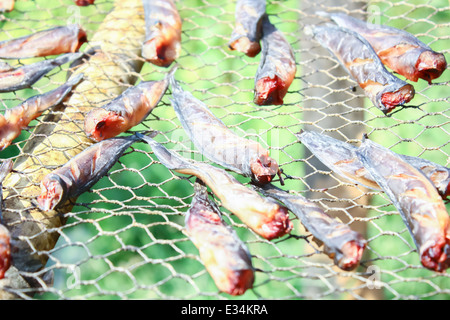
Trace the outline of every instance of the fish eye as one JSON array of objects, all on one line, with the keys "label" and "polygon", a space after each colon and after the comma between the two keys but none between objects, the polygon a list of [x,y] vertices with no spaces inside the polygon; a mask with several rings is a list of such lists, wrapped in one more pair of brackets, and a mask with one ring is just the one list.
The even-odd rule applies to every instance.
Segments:
[{"label": "fish eye", "polygon": [[96,126],[96,130],[100,130],[106,123],[105,121],[101,121],[99,122],[98,122]]}]

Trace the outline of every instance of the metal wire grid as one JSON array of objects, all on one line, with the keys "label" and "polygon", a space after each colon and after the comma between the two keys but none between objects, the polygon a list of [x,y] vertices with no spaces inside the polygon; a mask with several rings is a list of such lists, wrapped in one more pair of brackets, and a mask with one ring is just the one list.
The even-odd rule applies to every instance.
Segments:
[{"label": "metal wire grid", "polygon": [[[223,3],[203,0],[184,0],[176,2],[183,20],[182,54],[178,60],[177,78],[184,88],[206,103],[220,119],[238,134],[262,143],[290,177],[284,187],[313,199],[331,215],[337,217],[365,235],[368,245],[361,265],[356,271],[346,272],[338,270],[292,214],[295,227],[292,234],[307,237],[288,237],[272,241],[264,240],[245,227],[239,220],[222,208],[225,220],[234,228],[250,250],[254,266],[258,269],[254,288],[241,297],[248,299],[401,299],[448,298],[450,291],[449,273],[438,274],[422,268],[410,236],[397,213],[384,194],[367,190],[347,182],[322,165],[299,144],[294,135],[302,128],[321,131],[351,143],[357,143],[363,132],[390,148],[449,165],[449,96],[447,91],[449,76],[446,72],[433,86],[417,83],[414,104],[424,103],[419,109],[405,109],[387,118],[367,101],[360,90],[333,58],[316,43],[305,37],[302,31],[306,24],[322,22],[311,13],[317,10],[336,10],[388,24],[398,24],[449,56],[450,7],[447,1],[344,1],[330,5],[328,1],[269,1],[267,9],[271,20],[286,36],[294,50],[298,67],[297,75],[282,106],[259,107],[252,103],[254,80],[260,57],[249,58],[228,49],[227,45],[234,23],[234,2]],[[55,248],[37,253],[49,259],[45,267],[35,272],[19,271],[21,275],[31,279],[34,286],[19,285],[6,291],[25,299],[232,299],[229,295],[219,292],[200,261],[197,251],[184,232],[184,217],[193,194],[192,178],[172,173],[159,163],[146,144],[136,143],[94,188],[81,196],[63,226],[54,230],[41,231],[30,237],[30,243],[43,232],[55,232],[59,238]],[[17,1],[16,10],[3,16],[3,38],[16,37],[19,32],[26,34],[76,18],[92,35],[112,6],[111,1],[96,1],[95,8],[76,8],[71,1],[59,1],[54,3]],[[156,139],[185,157],[207,162],[189,141],[171,107],[170,89],[159,105],[144,123],[132,131],[157,130],[162,133]],[[11,107],[33,94],[44,92],[64,81],[66,67],[50,73],[31,89],[0,96],[4,108]],[[1,157],[19,159],[29,135],[38,126],[65,112],[55,109],[36,121]],[[159,78],[168,70],[144,64],[137,81]],[[249,181],[236,175],[245,184]]]}]

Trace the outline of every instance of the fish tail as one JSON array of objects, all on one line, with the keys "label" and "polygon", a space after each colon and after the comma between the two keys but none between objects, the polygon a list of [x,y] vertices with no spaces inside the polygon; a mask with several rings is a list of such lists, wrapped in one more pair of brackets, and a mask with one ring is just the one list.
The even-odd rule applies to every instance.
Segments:
[{"label": "fish tail", "polygon": [[181,94],[182,95],[185,91],[182,88],[177,80],[176,81],[173,75],[177,69],[177,66],[175,66],[168,74],[166,78],[168,79],[171,87],[172,95],[173,95],[175,99],[179,99]]}]

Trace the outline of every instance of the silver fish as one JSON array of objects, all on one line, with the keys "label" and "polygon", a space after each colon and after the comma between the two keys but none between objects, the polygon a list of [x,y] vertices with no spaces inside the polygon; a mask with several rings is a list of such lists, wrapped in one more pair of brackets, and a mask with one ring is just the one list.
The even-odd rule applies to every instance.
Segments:
[{"label": "silver fish", "polygon": [[82,56],[83,52],[78,52],[76,53],[70,53],[51,59],[41,61],[28,65],[16,68],[10,71],[0,73],[0,92],[11,92],[31,87],[36,82],[49,72],[57,67],[75,60]]}]

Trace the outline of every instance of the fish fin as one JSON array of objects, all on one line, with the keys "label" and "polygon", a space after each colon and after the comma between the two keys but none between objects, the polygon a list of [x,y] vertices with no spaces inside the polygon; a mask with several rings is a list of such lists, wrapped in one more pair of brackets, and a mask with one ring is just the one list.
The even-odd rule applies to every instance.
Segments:
[{"label": "fish fin", "polygon": [[177,62],[170,70],[166,75],[165,79],[168,79],[169,81],[174,78],[174,75],[177,70],[179,65],[178,64]]}]

